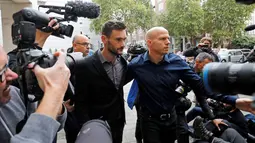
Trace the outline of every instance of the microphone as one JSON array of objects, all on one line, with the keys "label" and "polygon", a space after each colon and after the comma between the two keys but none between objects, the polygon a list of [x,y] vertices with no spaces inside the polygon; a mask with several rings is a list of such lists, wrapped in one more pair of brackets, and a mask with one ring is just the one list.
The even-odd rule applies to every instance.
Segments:
[{"label": "microphone", "polygon": [[255,0],[236,0],[236,4],[237,3],[249,5],[255,3]]},{"label": "microphone", "polygon": [[246,27],[245,30],[246,31],[250,31],[255,29],[255,25],[250,25]]},{"label": "microphone", "polygon": [[100,14],[100,6],[94,3],[88,2],[80,2],[82,1],[75,2],[69,1],[65,6],[65,12],[69,14],[74,15],[78,17],[91,18],[89,19],[97,18]]}]

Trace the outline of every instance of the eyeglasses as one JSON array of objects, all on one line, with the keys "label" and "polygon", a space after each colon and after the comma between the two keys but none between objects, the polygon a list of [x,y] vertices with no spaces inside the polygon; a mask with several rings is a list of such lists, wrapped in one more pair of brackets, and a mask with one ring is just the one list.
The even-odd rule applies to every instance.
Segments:
[{"label": "eyeglasses", "polygon": [[86,42],[84,43],[75,43],[77,44],[88,47],[88,46],[91,44]]},{"label": "eyeglasses", "polygon": [[0,72],[0,81],[1,83],[5,81],[5,75],[4,75],[7,70],[9,66],[9,61],[8,63],[9,59],[9,57],[6,64],[4,67]]}]

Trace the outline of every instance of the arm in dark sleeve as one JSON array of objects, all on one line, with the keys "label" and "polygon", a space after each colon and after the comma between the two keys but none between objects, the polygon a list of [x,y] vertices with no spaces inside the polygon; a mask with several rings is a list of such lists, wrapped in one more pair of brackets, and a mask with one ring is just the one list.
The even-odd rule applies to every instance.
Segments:
[{"label": "arm in dark sleeve", "polygon": [[215,100],[220,101],[224,103],[231,104],[229,105],[235,106],[236,101],[238,97],[236,96],[229,95],[219,94],[209,93],[208,91],[207,97]]},{"label": "arm in dark sleeve", "polygon": [[132,70],[132,66],[131,68],[132,64],[133,63],[129,63],[127,67],[127,70],[125,80],[124,85],[128,83],[132,80],[134,79],[134,74]]},{"label": "arm in dark sleeve", "polygon": [[190,48],[186,50],[183,52],[183,55],[186,57],[194,57],[198,55],[197,50],[197,48]]},{"label": "arm in dark sleeve", "polygon": [[206,95],[208,94],[206,90],[203,85],[202,79],[194,72],[190,69],[185,69],[181,78],[184,82],[188,84],[193,90],[195,94],[196,98],[200,105],[202,109],[208,117],[210,119],[214,119],[215,117],[211,109],[206,100]]},{"label": "arm in dark sleeve", "polygon": [[80,73],[76,73],[75,76],[76,80],[75,85],[75,96],[74,100],[75,104],[75,108],[74,112],[77,118],[78,124],[79,124],[81,128],[82,126],[85,122],[89,120],[88,111],[88,105],[89,101],[88,96],[88,86],[87,81],[85,76],[86,74],[86,72],[82,72]]}]

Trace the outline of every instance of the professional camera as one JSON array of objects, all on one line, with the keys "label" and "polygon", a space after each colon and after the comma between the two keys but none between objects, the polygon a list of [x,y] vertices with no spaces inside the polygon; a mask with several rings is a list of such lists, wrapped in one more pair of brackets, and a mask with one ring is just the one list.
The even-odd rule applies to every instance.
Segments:
[{"label": "professional camera", "polygon": [[[18,80],[19,86],[25,98],[28,94],[35,95],[33,101],[37,101],[41,99],[43,95],[43,91],[40,89],[34,74],[33,74],[31,70],[27,68],[28,64],[33,62],[39,65],[44,68],[51,67],[56,61],[55,57],[49,53],[43,52],[40,47],[37,46],[35,42],[36,29],[40,29],[47,32],[52,32],[52,30],[47,26],[51,18],[49,18],[47,14],[38,11],[30,8],[25,8],[20,11],[14,14],[13,15],[14,23],[12,26],[12,39],[14,44],[18,46],[16,50],[16,63],[15,72],[17,72],[19,76]],[[96,18],[99,14],[100,9],[99,6],[93,3],[72,2],[68,2],[65,7],[49,6],[40,6],[45,8],[49,8],[49,11],[46,13],[53,12],[64,15],[64,19],[58,18],[58,22],[69,20],[77,21],[77,17],[81,17]],[[67,54],[66,63],[72,73],[80,69],[83,64],[83,57],[81,53],[72,53],[68,55]],[[60,24],[60,28],[56,31],[54,31],[56,36],[66,35],[67,36],[72,36],[72,30],[71,26]],[[62,13],[61,9],[66,10]]]},{"label": "professional camera", "polygon": [[135,43],[128,46],[129,47],[127,51],[128,55],[129,56],[128,61],[130,61],[134,58],[141,54],[145,53],[147,50],[142,44]]},{"label": "professional camera", "polygon": [[220,116],[228,114],[230,111],[234,109],[234,107],[230,105],[225,105],[221,102],[211,99],[210,99],[206,101],[208,102],[208,104],[212,109],[214,113],[216,116]]},{"label": "professional camera", "polygon": [[184,111],[188,110],[191,106],[192,102],[191,104],[191,101],[187,98],[186,97],[189,91],[190,93],[191,89],[192,88],[190,88],[181,80],[180,79],[177,85],[177,89],[176,87],[175,92],[177,93],[178,97],[178,101],[176,103],[176,109],[180,111]]},{"label": "professional camera", "polygon": [[203,70],[203,79],[205,87],[210,91],[212,91],[216,93],[229,94],[241,94],[252,95],[255,91],[255,87],[254,89],[255,83],[255,74],[254,69],[255,71],[255,65],[251,63],[240,64],[228,63],[210,63],[206,65],[205,66]]}]

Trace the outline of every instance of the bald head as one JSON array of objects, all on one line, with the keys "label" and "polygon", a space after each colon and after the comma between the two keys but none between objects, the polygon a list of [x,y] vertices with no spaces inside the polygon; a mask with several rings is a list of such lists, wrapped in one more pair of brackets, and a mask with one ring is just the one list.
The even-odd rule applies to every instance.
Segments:
[{"label": "bald head", "polygon": [[90,44],[89,38],[87,36],[80,34],[76,35],[75,35],[73,39],[73,48],[74,52],[79,52],[83,53],[84,56],[87,56],[89,52]]},{"label": "bald head", "polygon": [[146,37],[146,40],[150,39],[154,39],[160,32],[167,32],[168,34],[168,31],[163,27],[154,27],[150,29],[149,29],[146,34],[145,39]]},{"label": "bald head", "polygon": [[84,38],[87,42],[89,39],[87,36],[80,34],[77,35],[76,34],[73,38],[72,44],[73,43],[78,42],[84,40]]}]

